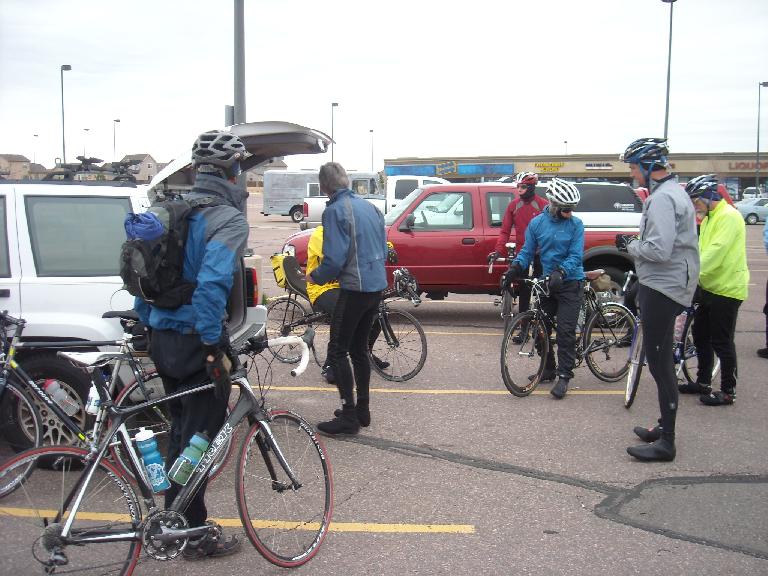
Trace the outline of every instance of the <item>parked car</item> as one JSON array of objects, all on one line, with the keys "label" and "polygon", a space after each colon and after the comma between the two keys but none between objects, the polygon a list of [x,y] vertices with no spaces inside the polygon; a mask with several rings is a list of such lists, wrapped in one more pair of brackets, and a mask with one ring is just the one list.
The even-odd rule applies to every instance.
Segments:
[{"label": "parked car", "polygon": [[760,189],[756,187],[746,187],[743,192],[742,199],[748,199],[761,198],[762,194]]},{"label": "parked car", "polygon": [[[131,182],[108,181],[83,182],[68,180],[39,181],[29,180],[20,181],[0,180],[0,307],[11,315],[28,321],[23,335],[26,342],[71,340],[94,341],[115,340],[123,335],[118,319],[102,319],[105,311],[132,309],[134,300],[124,289],[119,273],[120,248],[125,239],[124,220],[127,213],[145,211],[156,194],[190,190],[194,179],[190,151],[175,160],[146,186],[137,186]],[[241,138],[252,156],[243,162],[243,168],[248,169],[278,156],[324,152],[330,140],[325,134],[283,121],[234,125],[230,130]],[[19,351],[24,367],[34,379],[57,378],[68,394],[79,403],[80,413],[74,418],[82,424],[85,417],[83,408],[91,384],[88,375],[56,355],[57,350],[48,348],[44,351]],[[230,334],[238,338],[250,325],[247,308],[258,303],[258,277],[255,269],[243,266],[236,277],[228,308]]]},{"label": "parked car", "polygon": [[[494,249],[506,207],[518,191],[512,184],[490,182],[462,184],[439,184],[416,189],[385,215],[387,240],[393,243],[399,259],[397,265],[407,267],[415,276],[428,297],[442,299],[449,293],[466,293],[499,294],[499,278],[506,265],[499,263],[489,275],[486,256]],[[638,233],[642,204],[629,185],[605,183],[578,183],[582,200],[575,214],[585,223],[585,242],[584,263],[587,268],[604,268],[617,284],[621,284],[626,271],[634,267],[628,254],[618,252],[615,247],[616,233]],[[294,254],[302,265],[306,265],[309,231],[295,233],[286,240],[283,250]],[[536,193],[543,195],[545,187],[539,186]]]},{"label": "parked car", "polygon": [[766,221],[766,217],[768,216],[768,198],[754,198],[741,201],[735,204],[734,206],[743,216],[747,224],[755,224]]}]

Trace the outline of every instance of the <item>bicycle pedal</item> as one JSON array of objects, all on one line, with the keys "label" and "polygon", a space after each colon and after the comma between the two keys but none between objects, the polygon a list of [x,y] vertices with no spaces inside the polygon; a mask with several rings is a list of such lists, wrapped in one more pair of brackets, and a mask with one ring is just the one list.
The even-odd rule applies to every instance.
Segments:
[{"label": "bicycle pedal", "polygon": [[502,303],[502,299],[500,298],[496,298],[495,300],[494,298],[493,305],[496,306],[500,306]]}]

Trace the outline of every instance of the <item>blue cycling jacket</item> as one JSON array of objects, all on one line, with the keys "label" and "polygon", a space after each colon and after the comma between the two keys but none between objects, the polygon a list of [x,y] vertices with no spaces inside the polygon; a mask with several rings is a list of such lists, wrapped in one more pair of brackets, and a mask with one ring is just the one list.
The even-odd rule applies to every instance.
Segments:
[{"label": "blue cycling jacket", "polygon": [[564,281],[579,280],[585,280],[582,260],[584,247],[584,227],[582,221],[574,215],[566,219],[556,218],[547,210],[531,221],[527,228],[524,246],[513,262],[519,263],[523,270],[527,270],[538,250],[544,275],[549,275],[554,269],[562,269]]},{"label": "blue cycling jacket", "polygon": [[204,344],[218,344],[221,338],[223,324],[226,319],[226,308],[236,271],[247,243],[249,229],[247,221],[240,209],[247,194],[240,188],[221,178],[206,174],[198,174],[192,192],[186,197],[191,199],[215,196],[225,200],[226,204],[196,209],[189,218],[188,238],[185,247],[183,278],[197,283],[191,303],[172,310],[153,307],[141,298],[136,298],[135,307],[142,321],[154,329],[173,330],[185,334],[199,334]]}]

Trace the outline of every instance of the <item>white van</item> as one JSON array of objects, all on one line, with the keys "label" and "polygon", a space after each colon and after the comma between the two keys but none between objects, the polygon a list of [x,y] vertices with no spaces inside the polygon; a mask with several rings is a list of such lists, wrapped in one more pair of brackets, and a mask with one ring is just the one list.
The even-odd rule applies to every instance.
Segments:
[{"label": "white van", "polygon": [[386,211],[392,208],[401,200],[408,196],[411,192],[417,188],[421,188],[427,185],[440,184],[449,184],[449,181],[438,177],[431,176],[427,177],[423,176],[398,175],[396,176],[387,176],[385,188],[386,202]]}]

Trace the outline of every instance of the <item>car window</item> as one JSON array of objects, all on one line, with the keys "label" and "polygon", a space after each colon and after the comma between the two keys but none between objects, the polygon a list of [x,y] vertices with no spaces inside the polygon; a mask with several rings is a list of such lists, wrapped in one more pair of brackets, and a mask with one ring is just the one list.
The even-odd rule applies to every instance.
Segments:
[{"label": "car window", "polygon": [[389,210],[385,216],[385,225],[392,225],[402,213],[406,211],[415,200],[421,193],[422,189],[417,187],[400,202]]},{"label": "car window", "polygon": [[312,197],[320,197],[321,195],[319,183],[307,183],[307,196]]},{"label": "car window", "polygon": [[429,231],[459,229],[471,229],[473,225],[471,195],[465,192],[441,192],[427,195],[415,208],[413,212],[415,219],[413,230]]},{"label": "car window", "polygon": [[405,198],[409,194],[417,187],[418,183],[416,179],[401,179],[396,182],[395,191],[395,199],[400,200]]},{"label": "car window", "polygon": [[6,219],[6,197],[2,196],[0,199],[0,277],[10,277],[10,271],[8,247],[7,222]]},{"label": "car window", "polygon": [[352,179],[352,189],[357,195],[364,196],[371,194],[375,194],[375,185],[373,179]]},{"label": "car window", "polygon": [[[612,185],[589,183],[576,183],[581,198],[576,212],[617,212],[642,213],[642,202],[629,186],[617,184]],[[546,186],[537,186],[536,193],[545,199]]]},{"label": "car window", "polygon": [[434,180],[426,179],[423,181],[423,185],[429,185],[438,184],[442,184],[442,182]]},{"label": "car window", "polygon": [[756,205],[760,206],[764,206],[768,201],[768,199],[761,199],[756,202]]},{"label": "car window", "polygon": [[25,199],[29,231],[37,276],[113,276],[119,274],[119,257],[121,246],[125,240],[124,219],[131,210],[130,198],[110,197],[78,197],[30,196]]},{"label": "car window", "polygon": [[507,208],[513,197],[512,193],[488,193],[486,197],[486,206],[489,220],[488,224],[492,227],[500,227],[503,221],[503,218]]}]

